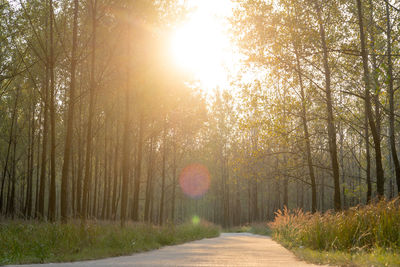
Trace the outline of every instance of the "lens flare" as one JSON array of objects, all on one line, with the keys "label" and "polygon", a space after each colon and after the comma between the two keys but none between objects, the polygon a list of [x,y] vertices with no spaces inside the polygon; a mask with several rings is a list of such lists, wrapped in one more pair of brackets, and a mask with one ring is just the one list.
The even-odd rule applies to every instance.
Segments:
[{"label": "lens flare", "polygon": [[208,169],[204,166],[200,164],[193,164],[184,168],[181,173],[179,179],[179,183],[182,190],[186,195],[192,198],[199,198],[203,196],[208,190],[210,185],[210,175]]},{"label": "lens flare", "polygon": [[199,216],[196,215],[192,217],[192,224],[194,225],[198,225],[200,223],[200,219]]}]

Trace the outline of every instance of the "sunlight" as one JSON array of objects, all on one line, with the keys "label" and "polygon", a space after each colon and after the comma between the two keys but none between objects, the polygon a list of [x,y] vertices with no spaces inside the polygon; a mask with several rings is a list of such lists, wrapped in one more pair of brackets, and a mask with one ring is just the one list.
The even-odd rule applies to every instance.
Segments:
[{"label": "sunlight", "polygon": [[195,8],[195,10],[184,24],[177,28],[172,37],[171,42],[171,48],[173,57],[179,67],[193,75],[201,84],[202,89],[206,92],[210,92],[218,86],[222,86],[228,82],[227,66],[232,64],[235,60],[235,56],[231,42],[227,33],[227,25],[226,17],[229,16],[232,10],[232,3],[228,0],[213,1],[209,0],[191,0],[188,5]]}]

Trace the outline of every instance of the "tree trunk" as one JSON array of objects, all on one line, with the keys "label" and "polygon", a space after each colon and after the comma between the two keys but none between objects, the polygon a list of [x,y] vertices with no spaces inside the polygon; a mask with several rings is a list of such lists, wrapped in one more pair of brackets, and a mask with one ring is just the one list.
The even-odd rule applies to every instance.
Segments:
[{"label": "tree trunk", "polygon": [[365,36],[364,31],[363,20],[362,5],[361,0],[357,0],[358,22],[360,30],[361,53],[363,62],[364,75],[365,89],[365,96],[366,112],[371,130],[372,135],[374,143],[376,164],[377,189],[377,193],[380,198],[384,196],[384,172],[382,164],[382,160],[380,139],[373,116],[371,105],[370,92],[370,88],[371,88],[369,72],[368,61],[368,54],[367,49],[365,43]]},{"label": "tree trunk", "polygon": [[48,216],[50,221],[53,222],[56,220],[56,171],[55,156],[56,142],[55,138],[56,126],[55,118],[56,114],[55,105],[55,87],[54,66],[55,62],[54,53],[54,34],[53,27],[54,19],[53,0],[49,0],[50,18],[50,34],[49,61],[50,83],[50,120],[51,128],[50,135],[51,133],[50,154],[50,182],[49,201],[49,205]]},{"label": "tree trunk", "polygon": [[173,178],[172,185],[172,198],[171,203],[172,201],[171,210],[171,222],[174,223],[175,221],[175,208],[176,190],[176,176],[177,164],[176,160],[177,146],[175,134],[174,132],[173,154],[173,159],[172,174]]},{"label": "tree trunk", "polygon": [[[368,118],[365,114],[365,124],[364,122],[365,128],[365,136],[366,156],[366,172],[367,192],[367,196],[366,194],[367,203],[370,203],[372,195],[371,173],[371,166],[370,162],[371,162],[370,150],[369,137],[369,133]],[[366,115],[367,114],[366,107],[366,102],[365,104],[365,113]]]},{"label": "tree trunk", "polygon": [[[40,132],[40,126],[39,126],[37,142],[37,147],[36,166],[36,173],[35,198],[35,208],[34,217],[37,218],[39,206],[39,190],[40,166],[40,147],[41,143]],[[39,124],[41,122],[42,112],[40,112],[38,120],[37,120]]]},{"label": "tree trunk", "polygon": [[3,202],[3,193],[8,169],[8,165],[9,157],[11,153],[11,148],[15,134],[14,135],[14,130],[16,122],[17,111],[17,107],[19,95],[20,90],[18,89],[16,93],[13,110],[11,118],[11,122],[10,133],[8,142],[7,151],[4,168],[3,171],[2,181],[0,195],[0,213],[2,212]]},{"label": "tree trunk", "polygon": [[[12,166],[11,173],[9,173],[9,185],[12,184],[11,185],[11,189],[10,186],[9,186],[8,195],[6,214],[11,216],[12,219],[14,219],[15,213],[15,200],[16,180],[16,149],[17,145],[16,134],[15,131],[12,139],[13,147]],[[17,125],[18,120],[15,120],[15,128],[18,128]]]},{"label": "tree trunk", "polygon": [[77,62],[76,54],[77,46],[77,35],[79,2],[78,0],[74,0],[74,8],[73,31],[73,36],[71,56],[71,76],[69,96],[68,107],[67,121],[65,142],[64,153],[64,161],[62,169],[61,186],[61,201],[60,205],[61,209],[61,221],[65,223],[68,218],[68,185],[69,165],[71,157],[72,143],[73,131],[73,127],[75,99],[76,68]]},{"label": "tree trunk", "polygon": [[166,168],[166,128],[167,121],[166,123],[166,118],[164,118],[163,141],[163,146],[162,165],[162,175],[161,194],[160,203],[159,220],[159,224],[162,225],[163,225],[163,216],[164,204],[165,188]]},{"label": "tree trunk", "polygon": [[388,85],[389,105],[389,131],[390,147],[392,158],[394,165],[396,179],[398,191],[398,194],[400,194],[400,165],[397,153],[395,137],[395,125],[394,127],[395,120],[394,105],[395,107],[394,98],[394,84],[393,73],[392,52],[392,48],[391,39],[392,41],[391,32],[391,26],[389,6],[388,0],[385,0],[386,6],[386,25],[387,27],[386,31],[387,47],[387,81]]},{"label": "tree trunk", "polygon": [[147,174],[146,191],[145,201],[144,216],[144,221],[146,222],[150,222],[150,204],[152,200],[152,195],[151,195],[153,184],[153,170],[154,166],[153,161],[153,137],[151,137],[150,142],[148,160],[147,168],[148,168]]},{"label": "tree trunk", "polygon": [[28,159],[27,178],[27,182],[26,199],[24,212],[27,219],[31,219],[33,192],[33,166],[34,162],[35,132],[35,126],[34,111],[35,109],[33,105],[31,105],[30,120],[29,128],[30,128],[29,134],[28,153]]},{"label": "tree trunk", "polygon": [[144,127],[144,121],[143,114],[141,114],[139,120],[139,132],[138,143],[137,150],[138,148],[137,154],[136,167],[134,171],[135,176],[134,185],[133,203],[132,214],[132,220],[134,221],[138,221],[139,217],[139,202],[140,186],[142,158],[143,137]]},{"label": "tree trunk", "polygon": [[[298,74],[300,90],[301,102],[301,114],[303,127],[304,137],[306,147],[307,161],[310,179],[311,183],[312,199],[312,213],[315,213],[317,209],[317,193],[315,176],[312,159],[311,148],[310,136],[309,134],[307,114],[306,100],[304,86],[303,82],[303,78],[301,74],[301,70],[302,70],[297,47],[298,46],[294,45],[295,49],[297,69],[298,69]],[[294,40],[292,44],[295,44]]]},{"label": "tree trunk", "polygon": [[[122,145],[122,185],[121,208],[121,227],[125,226],[127,208],[128,200],[129,172],[129,168],[130,168],[129,164],[130,146],[129,136],[130,124],[130,116],[131,108],[130,110],[131,102],[130,104],[131,90],[131,85],[130,81],[131,71],[131,67],[128,62],[126,68],[127,73],[125,91],[125,115],[123,137],[121,145]],[[130,51],[131,47],[129,38],[128,36],[127,45],[127,51],[128,59],[131,54]],[[130,34],[129,25],[127,34]]]},{"label": "tree trunk", "polygon": [[319,4],[315,0],[317,14],[318,18],[319,30],[323,52],[323,63],[325,78],[325,85],[327,116],[328,137],[329,141],[329,149],[331,160],[331,165],[333,173],[334,187],[334,205],[335,211],[340,211],[341,209],[340,189],[339,174],[339,168],[337,154],[336,130],[333,112],[333,105],[331,85],[331,71],[328,60],[329,54],[326,41],[325,30],[321,16],[321,12]]},{"label": "tree trunk", "polygon": [[44,219],[44,206],[46,186],[46,180],[47,158],[47,150],[48,144],[47,146],[48,136],[48,78],[47,80],[48,72],[48,68],[46,65],[46,76],[45,93],[45,97],[44,102],[42,107],[43,111],[43,126],[42,149],[41,160],[40,177],[39,198],[38,209],[38,213],[37,215],[40,220]]},{"label": "tree trunk", "polygon": [[85,167],[85,171],[83,189],[83,195],[81,215],[82,220],[82,224],[84,224],[86,220],[87,216],[88,196],[89,192],[90,170],[91,166],[92,148],[92,127],[94,112],[94,97],[96,88],[95,71],[96,47],[96,39],[97,21],[96,14],[97,4],[97,0],[91,1],[92,21],[92,40],[91,71],[91,77],[89,93],[89,101],[88,120],[87,127],[86,144]]},{"label": "tree trunk", "polygon": [[98,199],[97,201],[98,191],[98,185],[99,167],[99,158],[97,153],[96,152],[95,163],[95,167],[94,184],[94,190],[92,208],[92,216],[95,218],[97,218],[97,205]]}]

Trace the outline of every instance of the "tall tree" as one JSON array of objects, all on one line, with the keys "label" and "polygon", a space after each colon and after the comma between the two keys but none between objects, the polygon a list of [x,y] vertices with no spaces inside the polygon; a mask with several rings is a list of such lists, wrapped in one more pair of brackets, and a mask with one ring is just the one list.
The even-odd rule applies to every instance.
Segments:
[{"label": "tall tree", "polygon": [[78,31],[78,20],[79,2],[78,0],[74,0],[74,12],[72,41],[71,62],[71,76],[69,92],[68,111],[67,120],[65,141],[64,148],[64,161],[62,169],[61,186],[61,220],[66,223],[68,216],[68,199],[69,171],[69,167],[71,158],[72,144],[73,131],[75,107],[75,95],[76,73],[77,57]]},{"label": "tall tree", "polygon": [[362,58],[364,75],[365,89],[365,102],[368,120],[371,131],[372,137],[374,142],[376,165],[377,191],[379,197],[384,197],[384,172],[382,162],[381,142],[376,125],[373,114],[371,106],[371,101],[370,90],[371,86],[369,70],[368,61],[368,53],[366,45],[363,18],[364,20],[361,0],[357,0],[357,8],[358,22],[360,33],[361,54]]},{"label": "tall tree", "polygon": [[329,53],[327,45],[325,28],[323,22],[321,11],[321,7],[318,0],[314,0],[315,8],[317,15],[317,19],[319,27],[320,42],[322,47],[323,59],[323,64],[325,80],[325,92],[326,102],[327,122],[329,145],[329,150],[331,158],[331,165],[333,174],[334,188],[334,207],[336,211],[342,210],[341,209],[340,184],[339,179],[339,167],[338,162],[337,151],[336,130],[334,117],[333,112],[333,104],[331,84],[331,69],[329,63]]},{"label": "tall tree", "polygon": [[90,176],[92,154],[92,150],[93,136],[92,136],[95,99],[96,83],[95,73],[96,67],[96,44],[97,22],[97,0],[90,0],[89,2],[91,14],[91,24],[92,28],[91,45],[90,77],[89,100],[88,114],[88,118],[86,130],[86,145],[85,164],[85,168],[83,188],[83,195],[81,215],[82,220],[83,224],[86,220],[88,211],[88,200]]},{"label": "tall tree", "polygon": [[400,195],[400,164],[399,159],[397,153],[395,135],[395,125],[394,127],[395,119],[395,113],[394,109],[395,105],[394,96],[394,82],[393,73],[392,50],[392,30],[390,14],[390,9],[388,0],[385,0],[386,14],[386,28],[387,60],[387,82],[388,86],[389,106],[389,131],[390,149],[395,169],[396,180],[397,184],[398,192]]}]

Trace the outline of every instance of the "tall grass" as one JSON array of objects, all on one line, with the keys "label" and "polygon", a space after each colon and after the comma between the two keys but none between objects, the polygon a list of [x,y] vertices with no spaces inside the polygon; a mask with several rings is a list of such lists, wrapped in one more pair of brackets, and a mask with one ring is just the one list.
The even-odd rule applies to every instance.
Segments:
[{"label": "tall grass", "polygon": [[16,263],[35,263],[69,261],[124,255],[152,249],[156,249],[162,246],[182,243],[188,241],[204,238],[214,237],[219,235],[219,228],[207,222],[202,222],[198,224],[187,223],[175,227],[171,225],[169,226],[159,227],[141,224],[129,224],[124,228],[120,228],[119,224],[107,223],[89,223],[83,228],[77,223],[62,224],[15,222],[5,222],[0,224],[0,265]]},{"label": "tall grass", "polygon": [[379,249],[400,250],[400,201],[398,198],[391,201],[383,201],[365,206],[358,206],[345,211],[336,213],[330,212],[323,214],[317,213],[313,214],[309,213],[304,213],[299,210],[292,211],[284,210],[278,212],[274,222],[270,223],[269,226],[273,232],[273,237],[285,245],[290,246],[310,248],[314,250],[333,251],[345,251],[349,252],[368,251]]}]

